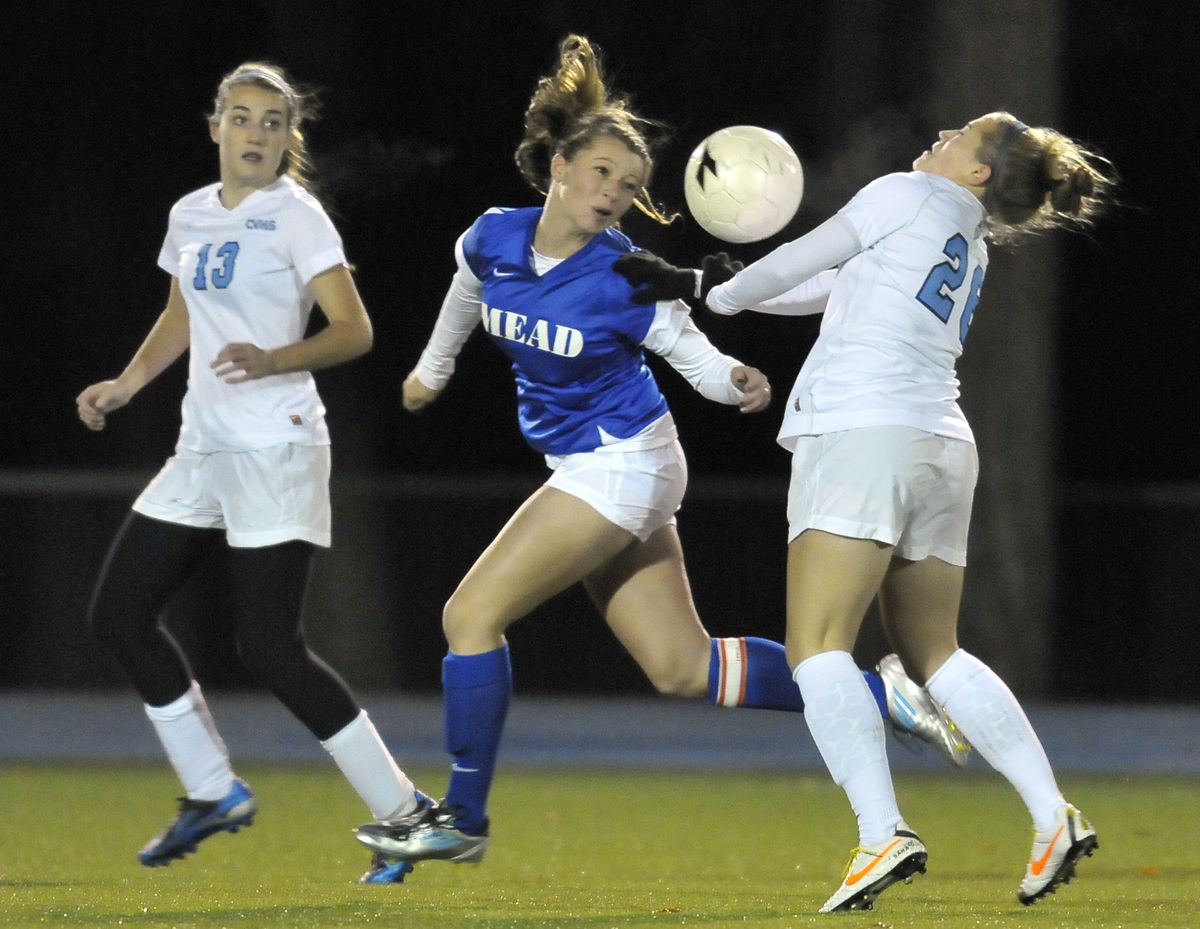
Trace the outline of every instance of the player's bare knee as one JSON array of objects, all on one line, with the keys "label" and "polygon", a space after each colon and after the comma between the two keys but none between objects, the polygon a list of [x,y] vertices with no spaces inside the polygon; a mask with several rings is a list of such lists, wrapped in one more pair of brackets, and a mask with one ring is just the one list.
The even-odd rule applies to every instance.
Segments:
[{"label": "player's bare knee", "polygon": [[694,698],[704,696],[707,692],[707,662],[702,674],[697,674],[694,668],[679,662],[665,661],[643,668],[649,680],[658,693],[663,695],[684,698]]},{"label": "player's bare knee", "polygon": [[481,645],[502,636],[508,624],[506,618],[499,614],[489,598],[474,596],[471,592],[460,589],[451,596],[444,606],[442,619],[443,631],[452,652],[467,654],[480,650]]}]

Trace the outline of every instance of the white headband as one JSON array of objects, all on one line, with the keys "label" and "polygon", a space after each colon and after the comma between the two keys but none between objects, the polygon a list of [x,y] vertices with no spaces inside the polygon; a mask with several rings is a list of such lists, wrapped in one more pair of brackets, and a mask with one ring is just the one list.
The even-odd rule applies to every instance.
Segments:
[{"label": "white headband", "polygon": [[227,89],[232,86],[256,79],[268,84],[286,98],[289,111],[288,122],[292,123],[298,118],[299,114],[297,103],[293,92],[282,80],[278,75],[266,70],[255,68],[247,68],[236,72],[223,82],[223,86]]}]

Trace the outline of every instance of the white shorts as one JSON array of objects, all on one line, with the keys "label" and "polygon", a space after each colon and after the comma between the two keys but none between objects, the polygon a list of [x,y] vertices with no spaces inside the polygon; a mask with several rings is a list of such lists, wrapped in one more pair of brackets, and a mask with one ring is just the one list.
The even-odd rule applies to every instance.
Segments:
[{"label": "white shorts", "polygon": [[846,537],[872,539],[894,546],[896,556],[916,562],[932,555],[953,565],[965,566],[968,534],[974,489],[979,471],[975,444],[903,426],[879,426],[797,438],[788,497],[789,543],[807,529],[817,529]]},{"label": "white shorts", "polygon": [[633,451],[597,451],[577,453],[555,458],[546,458],[554,470],[545,484],[585,501],[608,520],[631,533],[644,542],[658,529],[675,522],[675,515],[681,504],[687,487],[687,464],[681,445],[675,441],[659,447]]},{"label": "white shorts", "polygon": [[331,541],[331,510],[329,498],[330,447],[283,444],[253,451],[200,453],[179,449],[133,504],[133,510],[152,518],[195,527],[225,529],[229,546],[255,548],[299,539],[327,548]]}]

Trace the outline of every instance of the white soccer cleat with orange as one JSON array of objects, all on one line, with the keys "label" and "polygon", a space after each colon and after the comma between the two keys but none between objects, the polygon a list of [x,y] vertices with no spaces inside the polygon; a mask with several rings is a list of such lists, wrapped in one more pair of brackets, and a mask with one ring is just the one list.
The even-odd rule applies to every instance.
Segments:
[{"label": "white soccer cleat with orange", "polygon": [[1032,850],[1025,876],[1018,890],[1018,900],[1027,906],[1056,891],[1057,887],[1070,881],[1074,875],[1075,865],[1081,857],[1093,855],[1098,846],[1095,830],[1076,808],[1068,804],[1058,810],[1054,826],[1043,832],[1035,830]]},{"label": "white soccer cleat with orange", "polygon": [[919,838],[902,820],[892,837],[876,845],[854,849],[846,869],[842,884],[820,909],[821,914],[871,909],[876,898],[891,885],[900,881],[910,884],[916,874],[926,872],[927,850]]}]

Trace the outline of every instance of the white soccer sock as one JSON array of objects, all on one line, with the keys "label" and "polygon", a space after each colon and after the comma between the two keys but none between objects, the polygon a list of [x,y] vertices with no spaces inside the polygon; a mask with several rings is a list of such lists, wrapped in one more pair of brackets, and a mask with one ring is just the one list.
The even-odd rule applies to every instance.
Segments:
[{"label": "white soccer sock", "polygon": [[229,791],[235,778],[226,748],[216,728],[197,683],[193,681],[190,689],[178,699],[162,707],[145,706],[145,710],[188,797],[195,800],[213,801],[223,798]]},{"label": "white soccer sock", "polygon": [[1016,699],[1001,679],[976,657],[959,648],[929,679],[925,689],[938,701],[973,745],[990,765],[1009,780],[1025,802],[1038,830],[1044,830],[1053,826],[1056,812],[1065,802],[1042,746]]},{"label": "white soccer sock", "polygon": [[858,820],[860,846],[874,845],[891,837],[901,821],[886,755],[886,735],[877,703],[849,653],[844,651],[830,651],[805,659],[792,674],[805,703],[804,717],[822,757],[834,780],[846,793]]},{"label": "white soccer sock", "polygon": [[386,819],[404,815],[416,809],[417,801],[414,786],[410,780],[396,764],[364,709],[351,723],[322,743],[351,785],[367,805],[375,819]]}]

